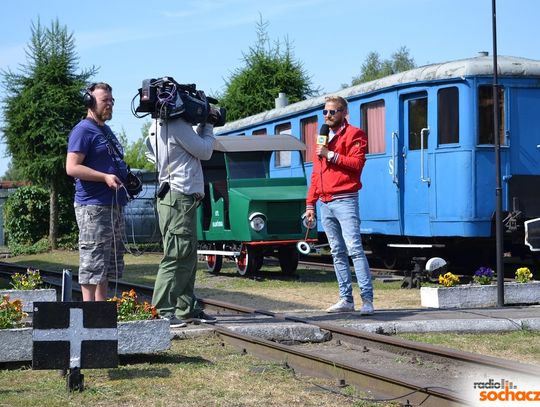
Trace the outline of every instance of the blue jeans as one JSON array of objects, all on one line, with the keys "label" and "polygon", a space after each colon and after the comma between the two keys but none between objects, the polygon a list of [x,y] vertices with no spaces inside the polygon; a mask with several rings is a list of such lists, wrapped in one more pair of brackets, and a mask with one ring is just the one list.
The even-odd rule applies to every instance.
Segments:
[{"label": "blue jeans", "polygon": [[326,203],[320,202],[321,221],[329,242],[339,288],[340,298],[353,303],[353,294],[351,274],[347,255],[351,256],[361,295],[363,301],[373,302],[373,289],[368,261],[364,252],[361,239],[360,228],[359,203],[358,197],[339,199]]}]

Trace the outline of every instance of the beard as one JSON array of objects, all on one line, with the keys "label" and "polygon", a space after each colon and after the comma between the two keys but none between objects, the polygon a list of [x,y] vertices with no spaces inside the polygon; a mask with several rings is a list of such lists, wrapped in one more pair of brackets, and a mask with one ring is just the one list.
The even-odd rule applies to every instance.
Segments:
[{"label": "beard", "polygon": [[341,127],[344,121],[343,118],[339,119],[331,118],[333,119],[326,119],[325,122],[330,128],[336,128]]},{"label": "beard", "polygon": [[97,118],[103,122],[107,121],[112,119],[112,109],[106,109],[100,112],[96,112],[96,114]]}]

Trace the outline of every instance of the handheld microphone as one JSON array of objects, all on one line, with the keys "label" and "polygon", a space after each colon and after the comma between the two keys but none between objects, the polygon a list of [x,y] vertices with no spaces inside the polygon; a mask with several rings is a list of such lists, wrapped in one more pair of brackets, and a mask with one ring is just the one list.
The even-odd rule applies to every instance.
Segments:
[{"label": "handheld microphone", "polygon": [[[327,124],[323,124],[320,129],[319,134],[316,139],[316,145],[327,146],[328,144],[329,127]],[[319,159],[323,158],[319,154]]]}]

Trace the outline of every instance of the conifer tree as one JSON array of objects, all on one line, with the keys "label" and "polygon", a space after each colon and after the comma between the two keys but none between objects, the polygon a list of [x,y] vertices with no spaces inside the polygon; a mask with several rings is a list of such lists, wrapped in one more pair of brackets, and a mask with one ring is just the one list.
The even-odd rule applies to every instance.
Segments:
[{"label": "conifer tree", "polygon": [[275,100],[281,91],[286,93],[291,104],[317,94],[319,90],[312,87],[311,80],[300,62],[295,60],[290,42],[286,38],[283,45],[277,40],[272,46],[267,31],[268,23],[261,20],[257,25],[257,40],[254,46],[250,47],[248,52],[243,55],[244,66],[237,69],[226,81],[226,90],[220,98],[220,105],[226,108],[229,121],[235,120],[265,111],[274,108]]},{"label": "conifer tree", "polygon": [[71,129],[86,113],[82,103],[81,92],[89,78],[96,73],[95,67],[76,74],[78,57],[76,56],[73,35],[68,33],[66,26],[61,26],[58,20],[52,22],[49,28],[42,27],[38,19],[37,24],[31,23],[31,39],[26,51],[26,64],[21,65],[19,72],[14,72],[9,69],[2,72],[2,82],[5,89],[5,96],[3,100],[4,126],[2,136],[6,144],[8,153],[12,159],[12,164],[26,179],[36,185],[48,188],[50,195],[49,239],[52,248],[56,248],[58,229],[58,193],[70,191],[72,180],[65,174],[65,160],[68,136]]}]

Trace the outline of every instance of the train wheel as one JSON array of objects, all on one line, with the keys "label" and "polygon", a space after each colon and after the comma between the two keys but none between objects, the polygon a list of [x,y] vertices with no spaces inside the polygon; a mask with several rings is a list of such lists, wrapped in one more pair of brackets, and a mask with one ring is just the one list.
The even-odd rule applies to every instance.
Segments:
[{"label": "train wheel", "polygon": [[385,242],[376,241],[371,243],[371,248],[373,253],[376,258],[381,261],[382,265],[387,269],[391,270],[395,269],[398,265],[399,261],[398,254],[396,250],[392,248],[387,247]]},{"label": "train wheel", "polygon": [[221,270],[223,262],[223,256],[221,255],[207,255],[206,258],[207,267],[207,271],[211,273],[219,273]]},{"label": "train wheel", "polygon": [[283,273],[290,275],[296,272],[299,260],[299,254],[295,246],[285,246],[278,249],[278,256],[280,267]]},{"label": "train wheel", "polygon": [[396,268],[398,264],[398,256],[396,250],[386,249],[383,253],[382,261],[385,268],[391,270]]},{"label": "train wheel", "polygon": [[235,258],[237,269],[238,274],[242,276],[253,273],[256,269],[256,258],[257,256],[253,249],[248,246],[243,245],[239,256]]},{"label": "train wheel", "polygon": [[262,254],[257,254],[255,257],[255,269],[256,271],[260,271],[263,265],[264,261],[264,255]]}]

